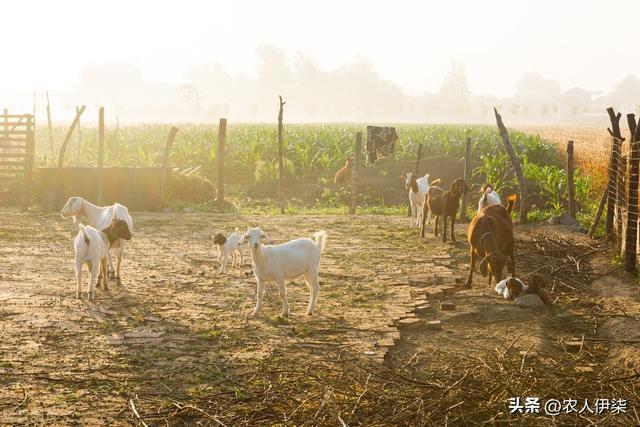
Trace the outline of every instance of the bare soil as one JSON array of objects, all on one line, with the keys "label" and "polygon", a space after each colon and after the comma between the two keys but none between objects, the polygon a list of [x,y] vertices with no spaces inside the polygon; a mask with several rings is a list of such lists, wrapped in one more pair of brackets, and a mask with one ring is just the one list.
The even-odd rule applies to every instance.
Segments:
[{"label": "bare soil", "polygon": [[[499,298],[478,274],[472,290],[458,288],[430,299],[431,309],[417,315],[418,320],[442,320],[442,330],[401,327],[398,336],[390,324],[431,291],[434,275],[460,280],[467,272],[465,225],[457,228],[458,244],[442,243],[431,236],[421,241],[418,230],[408,228],[408,218],[381,216],[265,216],[134,213],[135,232],[123,265],[123,285],[97,289],[95,302],[74,299],[72,224],[55,214],[18,212],[3,208],[0,225],[0,424],[165,425],[414,425],[474,424],[480,421],[538,425],[598,423],[626,425],[640,423],[637,413],[640,309],[637,282],[615,271],[596,280],[589,293],[560,298],[552,309],[541,312],[523,309]],[[305,315],[309,294],[302,279],[288,285],[291,318],[280,318],[281,304],[275,285],[268,286],[262,318],[247,318],[255,303],[255,283],[249,263],[219,275],[210,235],[259,224],[277,242],[310,235],[321,228],[329,231],[327,249],[321,262],[321,288],[317,316]],[[507,398],[537,392],[541,398],[628,398],[626,415],[590,414],[553,419],[542,414],[508,415]],[[549,227],[522,227],[518,238],[527,240],[532,234],[559,232]],[[584,336],[584,346],[576,353],[569,352],[563,342]],[[595,255],[598,270],[608,274],[612,265]],[[438,311],[440,301],[455,302],[454,311]],[[434,264],[439,259],[453,260]]]}]

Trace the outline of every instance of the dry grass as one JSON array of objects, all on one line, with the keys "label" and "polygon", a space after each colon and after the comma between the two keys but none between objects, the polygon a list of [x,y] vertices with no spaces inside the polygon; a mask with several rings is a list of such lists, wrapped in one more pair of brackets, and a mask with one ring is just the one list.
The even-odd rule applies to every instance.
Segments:
[{"label": "dry grass", "polygon": [[[610,136],[606,129],[607,123],[603,123],[602,128],[580,127],[519,127],[518,130],[528,134],[536,134],[540,136],[544,139],[555,144],[562,153],[566,152],[566,144],[568,140],[574,140],[574,150],[576,162],[576,167],[580,170],[592,176],[594,180],[594,188],[599,194],[605,187],[607,182],[608,172],[607,170],[611,147]],[[622,132],[624,137],[628,139],[628,130],[623,127]],[[628,147],[623,143],[623,154],[625,154]]]}]

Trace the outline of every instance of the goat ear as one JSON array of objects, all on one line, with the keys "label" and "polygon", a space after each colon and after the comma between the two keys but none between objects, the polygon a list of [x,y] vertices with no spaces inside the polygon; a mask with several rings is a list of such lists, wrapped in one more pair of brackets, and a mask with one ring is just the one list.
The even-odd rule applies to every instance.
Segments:
[{"label": "goat ear", "polygon": [[480,262],[479,267],[480,271],[483,277],[486,277],[488,274],[488,265],[489,259],[490,258],[486,257]]},{"label": "goat ear", "polygon": [[406,180],[406,176],[407,175],[403,174],[399,177],[402,179]]},{"label": "goat ear", "polygon": [[262,238],[260,239],[266,240],[270,240],[266,234],[264,233],[262,233],[260,237]]},{"label": "goat ear", "polygon": [[240,238],[240,243],[242,243],[242,244],[246,243],[247,239],[248,239],[248,235],[247,234],[243,234]]}]

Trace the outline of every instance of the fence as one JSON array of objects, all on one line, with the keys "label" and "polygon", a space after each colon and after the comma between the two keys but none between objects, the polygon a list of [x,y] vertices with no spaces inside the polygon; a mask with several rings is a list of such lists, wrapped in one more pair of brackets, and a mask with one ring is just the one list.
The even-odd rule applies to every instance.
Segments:
[{"label": "fence", "polygon": [[34,160],[34,150],[35,144],[34,140],[35,124],[34,116],[30,114],[18,115],[12,115],[5,109],[0,118],[0,204],[10,204],[20,201],[23,211],[27,208],[30,197]]},{"label": "fence", "polygon": [[607,238],[613,242],[616,254],[623,258],[625,270],[629,272],[637,272],[637,265],[638,251],[640,247],[640,237],[638,233],[638,197],[640,158],[640,134],[634,114],[627,114],[627,122],[629,130],[629,138],[624,138],[620,127],[621,113],[615,113],[612,107],[607,109],[612,126],[608,130],[611,137],[611,147],[608,165],[608,181],[589,234],[593,235],[606,203],[607,206],[606,212],[605,233]]}]

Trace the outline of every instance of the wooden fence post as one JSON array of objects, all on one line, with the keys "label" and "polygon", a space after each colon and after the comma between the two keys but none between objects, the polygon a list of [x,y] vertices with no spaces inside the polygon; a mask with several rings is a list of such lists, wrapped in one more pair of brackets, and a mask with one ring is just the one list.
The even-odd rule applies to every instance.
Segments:
[{"label": "wooden fence post", "polygon": [[104,202],[103,200],[104,194],[103,190],[104,182],[104,173],[103,169],[104,163],[104,132],[105,128],[104,117],[104,107],[100,107],[99,110],[98,135],[98,174],[97,179],[98,183],[97,196],[97,202],[99,206],[102,206]]},{"label": "wooden fence post", "polygon": [[179,129],[175,127],[172,127],[169,132],[166,142],[161,168],[160,174],[159,189],[158,193],[160,209],[158,210],[162,210],[163,206],[164,198],[164,192],[166,183],[166,179],[168,172],[169,163],[171,150],[177,133]]},{"label": "wooden fence post", "polygon": [[53,139],[51,109],[50,101],[48,91],[46,91],[46,98],[47,102],[46,109],[47,118],[48,134],[49,143],[51,155],[51,159],[52,165],[55,160],[55,155]]},{"label": "wooden fence post", "polygon": [[61,203],[60,197],[62,178],[62,170],[67,146],[70,140],[74,130],[78,123],[82,114],[85,110],[87,108],[83,105],[78,111],[70,127],[60,148],[58,159],[58,164],[55,201],[57,206]]},{"label": "wooden fence post", "polygon": [[[465,153],[464,179],[466,183],[470,186],[471,176],[471,138],[467,136],[466,140]],[[468,205],[467,202],[467,198],[468,192],[465,192],[463,195],[460,213],[460,221],[467,221],[467,209]]]},{"label": "wooden fence post", "polygon": [[226,132],[227,118],[220,118],[219,122],[218,137],[218,151],[217,156],[218,178],[218,183],[217,204],[218,208],[222,213],[224,210],[224,157],[226,141]]},{"label": "wooden fence post", "polygon": [[[626,190],[625,192],[627,178],[626,174],[627,170],[627,157],[622,155],[620,151],[618,151],[618,164],[616,182],[616,198],[615,205],[616,203],[617,241],[617,254],[622,255],[623,253],[623,246],[622,246],[624,238],[623,231],[623,212],[626,208]],[[621,144],[618,144],[618,150],[621,150]]]},{"label": "wooden fence post", "polygon": [[284,151],[283,143],[284,145],[283,136],[283,106],[287,103],[283,101],[282,96],[279,96],[279,103],[278,126],[277,130],[278,150],[279,179],[278,191],[279,197],[280,211],[281,215],[285,213],[284,187],[284,170],[283,149]]},{"label": "wooden fence post", "polygon": [[27,212],[31,199],[31,192],[33,175],[35,152],[35,116],[27,117],[27,129],[25,153],[24,164],[24,185],[22,207],[21,206],[23,212]]},{"label": "wooden fence post", "polygon": [[501,116],[494,106],[494,111],[498,128],[506,150],[510,158],[513,171],[519,183],[520,195],[520,223],[525,225],[528,221],[528,193],[524,176],[519,160],[510,141],[507,130],[503,123]]},{"label": "wooden fence post", "polygon": [[616,181],[619,162],[620,150],[621,143],[625,140],[621,134],[620,126],[621,112],[616,114],[613,108],[609,107],[607,111],[612,127],[607,129],[612,138],[610,162],[609,167],[609,178],[607,186],[607,190],[608,194],[607,199],[606,232],[606,236],[610,241],[613,237],[613,230],[615,209],[616,191]]},{"label": "wooden fence post", "polygon": [[589,237],[593,238],[596,229],[601,216],[603,210],[607,200],[608,195],[608,191],[606,189],[602,196],[597,210],[593,221],[589,229],[588,234]]},{"label": "wooden fence post", "polygon": [[351,185],[351,203],[349,213],[353,215],[356,213],[356,209],[358,196],[358,170],[361,160],[362,138],[362,132],[357,132],[354,150],[354,160],[352,168]]},{"label": "wooden fence post", "polygon": [[[80,163],[80,154],[82,142],[82,139],[81,124],[79,120],[77,127],[77,137],[76,158],[76,164],[79,165]],[[79,106],[76,106],[76,114],[77,114],[79,110]]]},{"label": "wooden fence post", "polygon": [[624,269],[628,272],[636,273],[637,269],[636,262],[637,258],[638,218],[638,190],[640,174],[640,135],[637,131],[638,125],[633,114],[627,114],[627,119],[631,137],[630,142],[629,172],[628,187],[628,203],[627,224],[625,246]]},{"label": "wooden fence post", "polygon": [[575,194],[574,171],[574,141],[570,140],[567,143],[567,180],[568,202],[568,212],[571,217],[575,219],[577,214],[576,209]]},{"label": "wooden fence post", "polygon": [[[4,132],[4,136],[9,136],[7,132],[9,131],[9,127],[8,122],[9,118],[8,117],[8,109],[6,108],[3,109],[4,117],[4,123],[3,128]],[[4,153],[5,152],[5,148],[2,148],[0,151]]]},{"label": "wooden fence post", "polygon": [[[418,175],[421,158],[423,145],[419,144],[416,157],[416,161],[414,169],[414,174],[416,177],[416,179],[418,179]],[[412,213],[411,208],[411,204],[408,204],[407,217],[411,217]]]}]

